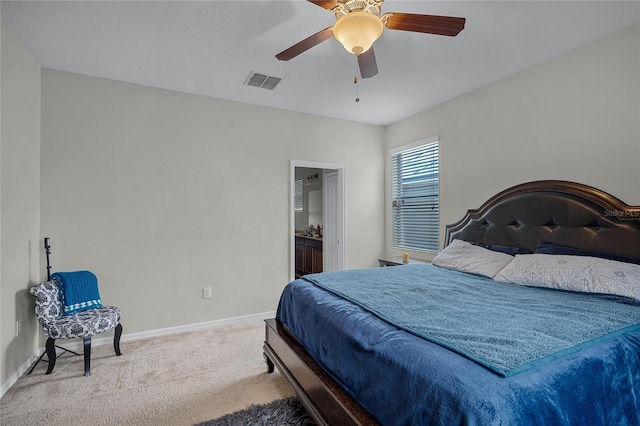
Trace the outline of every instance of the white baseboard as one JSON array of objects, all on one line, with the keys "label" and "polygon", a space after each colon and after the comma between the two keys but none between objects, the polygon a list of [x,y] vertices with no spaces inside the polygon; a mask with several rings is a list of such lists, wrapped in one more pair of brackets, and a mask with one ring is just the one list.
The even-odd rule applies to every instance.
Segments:
[{"label": "white baseboard", "polygon": [[[166,328],[133,333],[126,333],[126,323],[122,325],[124,326],[121,342],[133,341],[146,338],[164,336],[179,333],[193,331],[244,322],[257,320],[261,320],[275,317],[275,311],[267,312],[223,319]],[[104,345],[113,343],[113,337],[100,337],[92,339],[92,347]],[[78,339],[71,342],[65,342],[64,346],[76,351],[82,352],[83,348],[82,341]]]},{"label": "white baseboard", "polygon": [[0,389],[0,398],[2,398],[5,394],[17,381],[31,366],[40,356],[44,352],[44,348],[39,348],[10,376]]},{"label": "white baseboard", "polygon": [[[127,334],[125,328],[121,337],[121,342],[132,341],[152,337],[164,336],[179,333],[205,329],[245,322],[265,319],[275,317],[275,311],[261,313],[204,322],[134,333]],[[31,366],[45,350],[44,347],[40,347],[10,376],[0,389],[0,398],[2,398],[5,394]],[[57,341],[64,342],[64,347],[77,352],[83,352],[83,347],[82,340],[78,339],[71,341]],[[103,337],[99,338],[93,338],[91,344],[92,347],[113,343],[113,337]]]}]

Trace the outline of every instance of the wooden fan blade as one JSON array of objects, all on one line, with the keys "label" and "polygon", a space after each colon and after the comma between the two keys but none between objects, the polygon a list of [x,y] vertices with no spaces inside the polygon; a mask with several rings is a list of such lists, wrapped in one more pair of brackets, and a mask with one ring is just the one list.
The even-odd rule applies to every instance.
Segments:
[{"label": "wooden fan blade", "polygon": [[309,1],[309,2],[326,9],[328,10],[332,10],[336,5],[337,7],[337,1],[335,0],[306,0]]},{"label": "wooden fan blade", "polygon": [[387,17],[386,27],[393,30],[399,30],[434,34],[453,37],[463,30],[466,22],[466,18],[444,16],[415,14],[405,13],[394,13],[386,13]]},{"label": "wooden fan blade", "polygon": [[360,74],[362,78],[369,78],[374,76],[378,74],[378,69],[375,56],[373,45],[369,50],[357,56],[359,69],[360,69]]},{"label": "wooden fan blade", "polygon": [[333,35],[332,26],[318,32],[296,44],[285,50],[277,54],[276,58],[283,61],[287,61],[293,58],[315,46],[320,43],[332,37]]}]

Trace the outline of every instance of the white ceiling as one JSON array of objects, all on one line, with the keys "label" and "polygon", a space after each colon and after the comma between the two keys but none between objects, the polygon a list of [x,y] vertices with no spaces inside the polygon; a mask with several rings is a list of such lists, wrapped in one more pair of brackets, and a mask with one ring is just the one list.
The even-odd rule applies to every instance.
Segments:
[{"label": "white ceiling", "polygon": [[[466,17],[466,27],[456,38],[387,30],[374,45],[380,74],[359,82],[359,103],[355,103],[356,87],[353,82],[355,59],[332,38],[288,62],[278,61],[274,55],[335,22],[334,14],[305,0],[271,1],[2,1],[0,11],[2,20],[43,67],[255,104],[381,125],[390,124],[486,84],[590,42],[640,21],[640,1],[406,1],[386,0],[381,10]],[[284,79],[273,91],[243,85],[251,70]]]}]

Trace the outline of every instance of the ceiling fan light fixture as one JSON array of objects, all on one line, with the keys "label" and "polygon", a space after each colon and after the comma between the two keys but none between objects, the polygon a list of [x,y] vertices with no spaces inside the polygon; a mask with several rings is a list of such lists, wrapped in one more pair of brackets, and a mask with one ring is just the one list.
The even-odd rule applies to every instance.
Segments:
[{"label": "ceiling fan light fixture", "polygon": [[369,12],[350,12],[337,20],[333,27],[334,36],[343,46],[349,53],[358,55],[363,53],[370,49],[374,42],[381,36],[384,26],[382,21],[379,16]]}]

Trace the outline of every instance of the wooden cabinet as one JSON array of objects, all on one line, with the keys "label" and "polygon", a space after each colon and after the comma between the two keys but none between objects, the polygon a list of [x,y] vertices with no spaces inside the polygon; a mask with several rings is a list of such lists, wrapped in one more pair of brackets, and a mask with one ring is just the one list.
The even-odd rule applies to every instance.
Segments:
[{"label": "wooden cabinet", "polygon": [[295,277],[297,278],[304,274],[304,260],[305,256],[304,247],[304,240],[296,236],[295,241]]},{"label": "wooden cabinet", "polygon": [[314,237],[296,236],[295,239],[295,272],[296,278],[306,274],[322,272],[323,266],[322,240]]}]

